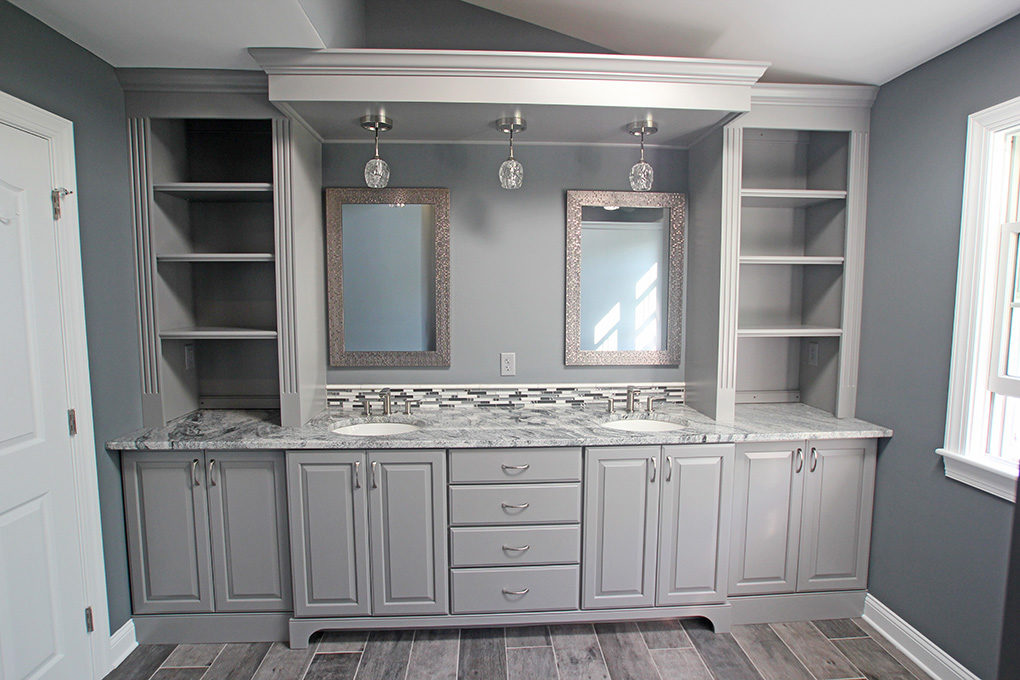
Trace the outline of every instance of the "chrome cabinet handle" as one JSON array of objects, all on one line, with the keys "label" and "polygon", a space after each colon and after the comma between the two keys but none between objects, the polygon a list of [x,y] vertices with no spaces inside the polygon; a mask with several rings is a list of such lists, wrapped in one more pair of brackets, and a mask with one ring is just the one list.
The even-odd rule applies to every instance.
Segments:
[{"label": "chrome cabinet handle", "polygon": [[804,464],[804,459],[803,452],[802,448],[797,448],[795,453],[797,458],[797,466],[795,469],[795,473],[799,473],[802,471]]},{"label": "chrome cabinet handle", "polygon": [[650,483],[654,483],[656,479],[657,471],[656,461],[654,457],[650,457],[649,460],[651,464],[651,476]]},{"label": "chrome cabinet handle", "polygon": [[377,477],[378,461],[372,461],[371,466],[372,488],[378,488],[377,481]]},{"label": "chrome cabinet handle", "polygon": [[673,456],[666,456],[667,467],[665,479],[667,483],[671,481],[672,474]]},{"label": "chrome cabinet handle", "polygon": [[354,461],[354,489],[361,489],[360,474],[360,461]]},{"label": "chrome cabinet handle", "polygon": [[191,473],[193,485],[195,488],[201,485],[197,475],[197,470],[199,461],[197,458],[193,460],[191,466]]},{"label": "chrome cabinet handle", "polygon": [[530,469],[530,464],[512,465],[502,464],[501,467],[505,472],[514,471],[524,471]]},{"label": "chrome cabinet handle", "polygon": [[811,449],[811,455],[810,472],[814,472],[817,468],[818,458],[817,450],[814,446]]},{"label": "chrome cabinet handle", "polygon": [[214,459],[210,459],[208,468],[208,472],[209,482],[210,486],[218,486],[214,476],[214,471],[216,460]]},{"label": "chrome cabinet handle", "polygon": [[526,502],[521,504],[513,504],[501,503],[501,505],[504,510],[513,509],[521,509],[519,510],[527,509],[530,505],[530,503]]},{"label": "chrome cabinet handle", "polygon": [[527,594],[530,590],[530,588],[524,588],[520,590],[509,590],[505,588],[501,590],[505,595],[518,596]]},{"label": "chrome cabinet handle", "polygon": [[530,544],[517,547],[504,545],[501,548],[505,551],[524,552],[530,549]]}]

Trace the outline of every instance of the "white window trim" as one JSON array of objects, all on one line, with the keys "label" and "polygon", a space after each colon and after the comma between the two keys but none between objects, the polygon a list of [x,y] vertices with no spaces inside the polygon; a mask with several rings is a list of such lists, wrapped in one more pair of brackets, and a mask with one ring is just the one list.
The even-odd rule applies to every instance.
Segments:
[{"label": "white window trim", "polygon": [[956,304],[944,447],[936,450],[943,458],[946,476],[1016,503],[1017,466],[985,453],[990,402],[987,381],[994,328],[992,310],[995,304],[994,280],[998,272],[997,250],[989,248],[989,239],[999,241],[1004,205],[1001,186],[994,186],[993,178],[1001,176],[1003,159],[992,153],[1007,135],[1020,127],[1020,96],[969,116],[963,198]]}]

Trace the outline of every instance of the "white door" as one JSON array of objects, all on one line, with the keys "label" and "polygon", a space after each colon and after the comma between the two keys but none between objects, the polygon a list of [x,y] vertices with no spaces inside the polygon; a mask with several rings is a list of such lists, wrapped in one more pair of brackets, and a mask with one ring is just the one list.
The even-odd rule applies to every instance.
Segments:
[{"label": "white door", "polygon": [[50,205],[51,173],[48,141],[0,122],[0,676],[5,680],[79,680],[92,676],[92,663],[84,616],[85,588],[67,412],[68,406],[54,221]]}]

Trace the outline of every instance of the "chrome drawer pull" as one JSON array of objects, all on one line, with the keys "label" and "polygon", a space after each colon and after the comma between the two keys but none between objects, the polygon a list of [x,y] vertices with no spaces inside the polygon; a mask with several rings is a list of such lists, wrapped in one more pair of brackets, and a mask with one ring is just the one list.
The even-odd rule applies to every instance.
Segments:
[{"label": "chrome drawer pull", "polygon": [[354,489],[361,489],[360,474],[360,461],[354,461]]},{"label": "chrome drawer pull", "polygon": [[512,465],[502,464],[501,467],[505,472],[516,471],[525,471],[530,468],[530,464]]},{"label": "chrome drawer pull", "polygon": [[797,448],[795,453],[797,460],[797,465],[795,469],[795,473],[799,473],[802,471],[804,464],[804,459],[803,452],[802,448]]},{"label": "chrome drawer pull", "polygon": [[530,549],[530,543],[522,546],[516,547],[504,545],[501,548],[505,551],[524,552]]},{"label": "chrome drawer pull", "polygon": [[214,475],[214,470],[216,463],[216,459],[211,459],[208,466],[209,471],[208,474],[210,486],[218,486]]},{"label": "chrome drawer pull", "polygon": [[811,447],[811,455],[810,472],[814,472],[816,470],[818,462],[818,455],[816,447]]},{"label": "chrome drawer pull", "polygon": [[513,596],[521,596],[527,594],[531,588],[524,588],[520,590],[509,590],[504,588],[502,590],[503,594]]},{"label": "chrome drawer pull", "polygon": [[502,508],[505,510],[513,509],[520,510],[527,509],[530,505],[530,503],[526,502],[521,504],[512,504],[502,503]]},{"label": "chrome drawer pull", "polygon": [[191,474],[193,486],[196,487],[200,486],[200,482],[197,475],[197,469],[199,462],[197,458],[192,460],[191,467]]}]

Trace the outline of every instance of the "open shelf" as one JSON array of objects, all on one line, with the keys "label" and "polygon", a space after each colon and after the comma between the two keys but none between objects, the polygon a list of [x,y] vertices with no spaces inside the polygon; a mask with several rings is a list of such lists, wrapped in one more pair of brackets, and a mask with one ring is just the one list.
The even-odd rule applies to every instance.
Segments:
[{"label": "open shelf", "polygon": [[800,255],[740,255],[739,260],[740,264],[755,265],[842,265],[844,262],[844,256],[822,256]]},{"label": "open shelf", "polygon": [[275,330],[245,328],[204,326],[206,327],[189,327],[161,330],[160,337],[164,340],[233,340],[256,339],[276,339],[278,334]]},{"label": "open shelf", "polygon": [[838,337],[842,335],[841,328],[807,325],[801,326],[789,325],[787,326],[755,326],[738,328],[738,337],[777,337],[781,338],[808,337]]},{"label": "open shelf", "polygon": [[808,199],[829,200],[845,198],[848,178],[849,134],[845,132],[745,128],[742,164],[742,186],[748,188],[741,193],[745,200],[750,196],[745,191],[778,190],[771,194],[757,194],[756,198],[764,200],[787,200]]},{"label": "open shelf", "polygon": [[192,201],[201,201],[232,202],[242,201],[253,202],[271,202],[273,198],[273,187],[271,183],[190,182],[165,182],[152,185],[154,192]]},{"label": "open shelf", "polygon": [[845,200],[848,193],[844,190],[781,189],[744,188],[741,192],[742,205],[749,207],[780,207],[801,208],[835,200]]},{"label": "open shelf", "polygon": [[736,403],[774,403],[781,402],[804,403],[831,412],[835,410],[838,378],[840,337],[822,336],[817,333],[803,336],[739,336],[737,345]]},{"label": "open shelf", "polygon": [[219,252],[209,252],[205,253],[167,253],[157,255],[157,261],[161,262],[198,263],[207,262],[211,263],[218,262],[272,262],[275,258],[274,253],[241,253]]}]

